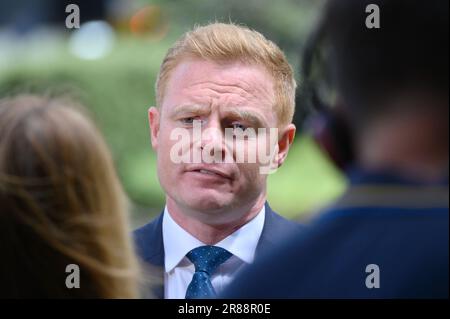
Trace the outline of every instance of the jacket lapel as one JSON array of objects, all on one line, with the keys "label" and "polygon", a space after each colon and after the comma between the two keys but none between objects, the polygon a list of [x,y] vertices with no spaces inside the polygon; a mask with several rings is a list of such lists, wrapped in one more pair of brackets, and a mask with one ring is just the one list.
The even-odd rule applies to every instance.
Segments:
[{"label": "jacket lapel", "polygon": [[160,299],[164,298],[164,258],[165,258],[163,241],[162,230],[163,212],[156,219],[142,227],[134,231],[134,235],[137,252],[143,262],[142,266],[147,277],[152,279],[151,290],[153,297],[160,298]]},{"label": "jacket lapel", "polygon": [[272,210],[267,202],[265,204],[265,213],[266,211],[264,226],[256,250],[255,256],[258,258],[269,250],[278,245],[285,238],[287,234],[301,229],[301,225],[294,222],[286,219],[276,213]]}]

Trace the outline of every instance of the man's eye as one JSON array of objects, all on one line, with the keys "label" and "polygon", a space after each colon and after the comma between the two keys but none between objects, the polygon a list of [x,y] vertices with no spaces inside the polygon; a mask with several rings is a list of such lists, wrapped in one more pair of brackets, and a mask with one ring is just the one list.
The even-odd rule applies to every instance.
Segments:
[{"label": "man's eye", "polygon": [[248,127],[240,123],[233,123],[232,126],[233,129],[236,130],[241,129],[239,130],[245,131],[247,128]]},{"label": "man's eye", "polygon": [[194,117],[189,117],[181,119],[181,122],[185,125],[192,125],[196,119],[197,120],[199,119],[195,117]]}]

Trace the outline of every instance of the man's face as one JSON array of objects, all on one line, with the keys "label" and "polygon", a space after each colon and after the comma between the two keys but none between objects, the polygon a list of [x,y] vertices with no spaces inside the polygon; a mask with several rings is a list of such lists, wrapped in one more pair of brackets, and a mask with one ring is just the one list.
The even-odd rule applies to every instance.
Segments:
[{"label": "man's face", "polygon": [[[277,117],[273,108],[275,100],[272,77],[264,68],[237,62],[222,64],[196,59],[182,61],[172,72],[168,81],[162,104],[159,109],[150,108],[149,115],[152,137],[152,145],[157,153],[159,180],[168,197],[168,201],[172,200],[179,206],[192,211],[205,212],[212,214],[223,212],[233,207],[246,207],[251,203],[265,198],[266,186],[266,174],[260,174],[260,158],[256,154],[256,162],[250,163],[236,161],[236,152],[243,151],[247,154],[256,152],[247,148],[250,143],[253,147],[258,141],[267,140],[267,134],[258,134],[253,138],[242,139],[234,142],[240,145],[242,149],[231,148],[225,137],[225,129],[244,129],[252,128],[257,132],[258,128],[277,128]],[[225,163],[205,163],[205,158],[201,157],[201,162],[192,163],[194,152],[201,153],[205,148],[214,149],[214,158],[233,159]],[[191,163],[174,163],[174,147],[178,148],[176,153],[191,154]],[[178,128],[184,128],[189,137],[183,141],[170,135]],[[201,127],[201,137],[194,133],[194,123]]]}]

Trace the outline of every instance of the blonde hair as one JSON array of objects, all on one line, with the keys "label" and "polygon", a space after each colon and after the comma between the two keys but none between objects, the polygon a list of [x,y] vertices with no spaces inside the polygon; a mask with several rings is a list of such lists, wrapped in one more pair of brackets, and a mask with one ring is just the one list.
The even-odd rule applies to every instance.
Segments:
[{"label": "blonde hair", "polygon": [[168,51],[162,63],[156,84],[156,98],[157,106],[161,105],[170,75],[174,68],[186,58],[198,58],[218,62],[229,62],[238,61],[250,64],[261,65],[270,73],[274,80],[275,102],[274,108],[278,118],[278,126],[287,125],[292,121],[295,108],[295,94],[296,84],[292,69],[280,48],[258,32],[245,27],[232,24],[214,23],[204,26],[197,27],[193,30],[184,34]]},{"label": "blonde hair", "polygon": [[[20,96],[15,98],[0,100],[0,249],[2,256],[2,266],[0,270],[0,296],[13,297],[56,297],[133,298],[138,297],[137,279],[138,268],[131,241],[127,215],[127,201],[116,174],[110,153],[100,133],[79,107],[65,100],[31,96]],[[67,289],[65,282],[69,274],[65,272],[67,264],[77,264],[80,270],[80,288]]]}]

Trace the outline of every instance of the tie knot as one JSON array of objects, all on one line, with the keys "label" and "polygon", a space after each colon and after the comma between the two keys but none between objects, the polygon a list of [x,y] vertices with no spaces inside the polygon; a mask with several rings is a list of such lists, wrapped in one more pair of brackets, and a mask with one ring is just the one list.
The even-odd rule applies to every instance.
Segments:
[{"label": "tie knot", "polygon": [[208,245],[198,247],[192,250],[186,255],[189,260],[194,264],[196,272],[205,272],[211,275],[218,267],[220,265],[230,258],[232,254],[226,250],[220,247]]}]

